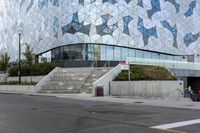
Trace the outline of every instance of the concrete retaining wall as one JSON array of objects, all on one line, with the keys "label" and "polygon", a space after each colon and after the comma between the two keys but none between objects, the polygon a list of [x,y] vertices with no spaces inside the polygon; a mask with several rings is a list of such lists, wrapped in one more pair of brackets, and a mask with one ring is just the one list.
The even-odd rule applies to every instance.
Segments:
[{"label": "concrete retaining wall", "polygon": [[128,96],[132,95],[133,96],[146,97],[150,97],[169,98],[175,98],[175,99],[179,98],[183,98],[184,87],[183,86],[183,81],[134,81],[130,82],[130,90],[129,87],[129,82],[125,81],[126,82],[121,81],[119,82],[113,81],[110,83],[111,95],[116,96]]},{"label": "concrete retaining wall", "polygon": [[33,87],[35,86],[31,86],[21,85],[22,86],[18,85],[0,85],[0,92],[4,92],[9,93],[9,92],[14,93],[35,93],[36,91],[37,90]]},{"label": "concrete retaining wall", "polygon": [[5,80],[5,74],[0,74],[0,82],[4,82]]},{"label": "concrete retaining wall", "polygon": [[[38,82],[42,80],[45,76],[46,75],[42,76],[32,76],[32,81],[34,82]],[[31,77],[29,76],[23,76],[22,78],[21,76],[21,81],[24,82],[31,82]],[[18,81],[19,80],[18,77],[8,77],[7,80],[8,82],[13,81]]]},{"label": "concrete retaining wall", "polygon": [[109,85],[110,81],[112,81],[122,70],[121,71],[121,66],[120,64],[114,68],[107,73],[102,77],[99,79],[94,83],[93,82],[92,96],[95,96],[96,92],[96,87],[99,86],[103,86],[104,90],[104,96],[108,96],[109,94]]}]

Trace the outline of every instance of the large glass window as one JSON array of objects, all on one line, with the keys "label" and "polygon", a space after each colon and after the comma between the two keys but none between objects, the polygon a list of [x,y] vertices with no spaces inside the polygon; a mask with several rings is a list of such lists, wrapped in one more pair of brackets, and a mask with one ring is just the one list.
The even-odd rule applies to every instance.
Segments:
[{"label": "large glass window", "polygon": [[167,56],[163,54],[160,54],[160,59],[162,60],[166,60],[167,58]]},{"label": "large glass window", "polygon": [[113,55],[114,51],[113,50],[113,46],[107,46],[107,60],[111,61],[114,60],[114,56]]},{"label": "large glass window", "polygon": [[64,46],[63,51],[63,59],[65,59],[69,60],[70,58],[70,50],[69,46]]},{"label": "large glass window", "polygon": [[136,53],[135,54],[135,49],[129,49],[129,57],[135,57]]},{"label": "large glass window", "polygon": [[136,57],[141,58],[145,57],[143,55],[143,51],[137,50],[136,51]]},{"label": "large glass window", "polygon": [[94,60],[94,45],[90,44],[88,44],[87,47],[87,56],[88,60]]},{"label": "large glass window", "polygon": [[174,60],[176,61],[180,61],[181,59],[181,57],[179,56],[174,56]]},{"label": "large glass window", "polygon": [[56,48],[52,50],[52,61],[55,61],[56,62],[60,60],[61,58],[61,54],[60,49],[62,48]]},{"label": "large glass window", "polygon": [[107,56],[105,55],[107,54],[106,50],[107,52],[106,47],[105,45],[101,45],[101,51],[100,56],[100,60],[107,60]]},{"label": "large glass window", "polygon": [[81,45],[70,45],[70,52],[69,56],[71,60],[81,60],[82,58],[82,49]]},{"label": "large glass window", "polygon": [[151,52],[144,51],[144,58],[151,58],[152,56],[151,57]]},{"label": "large glass window", "polygon": [[128,48],[122,48],[122,60],[125,61],[126,61],[126,59],[129,55],[128,56],[129,51],[128,53]]},{"label": "large glass window", "polygon": [[157,53],[152,53],[152,59],[159,59],[159,54]]},{"label": "large glass window", "polygon": [[173,61],[173,56],[171,55],[167,55],[167,60],[169,60]]},{"label": "large glass window", "polygon": [[86,44],[82,44],[82,60],[86,60]]},{"label": "large glass window", "polygon": [[116,61],[120,61],[121,59],[121,48],[119,47],[114,47],[114,60]]},{"label": "large glass window", "polygon": [[39,60],[37,61],[42,62],[51,62],[52,58],[51,60],[51,53],[53,52],[49,51],[41,55],[39,55]]},{"label": "large glass window", "polygon": [[100,60],[100,45],[94,45],[94,60]]}]

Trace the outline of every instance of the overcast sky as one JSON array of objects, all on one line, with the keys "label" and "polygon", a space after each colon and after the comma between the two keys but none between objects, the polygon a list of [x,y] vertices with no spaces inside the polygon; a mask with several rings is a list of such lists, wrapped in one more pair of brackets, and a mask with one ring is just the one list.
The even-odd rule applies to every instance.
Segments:
[{"label": "overcast sky", "polygon": [[[4,6],[4,0],[0,0],[0,11],[2,11],[2,7]],[[1,16],[0,19],[0,24],[2,20],[1,21]]]}]

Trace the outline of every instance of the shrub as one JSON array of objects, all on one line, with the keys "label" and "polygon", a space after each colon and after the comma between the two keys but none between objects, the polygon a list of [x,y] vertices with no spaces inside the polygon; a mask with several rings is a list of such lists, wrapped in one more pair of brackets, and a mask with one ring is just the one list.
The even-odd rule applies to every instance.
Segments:
[{"label": "shrub", "polygon": [[[132,66],[131,67],[131,75],[130,79],[133,81],[134,80],[177,80],[177,78],[171,74],[172,73],[165,68],[160,66],[144,65],[134,65]],[[128,81],[128,71],[123,71],[113,80],[116,81]]]},{"label": "shrub", "polygon": [[38,83],[34,82],[21,82],[21,84],[18,83],[20,82],[12,81],[10,82],[0,82],[0,85],[36,85]]},{"label": "shrub", "polygon": [[[50,72],[56,67],[57,67],[57,64],[53,63],[49,63],[45,62],[46,63],[37,63],[32,65],[32,76],[45,75],[46,75]],[[30,67],[28,64],[22,64],[21,69],[21,76],[31,76]],[[15,67],[10,67],[8,73],[9,71],[9,76],[18,76],[18,66],[13,66]]]}]

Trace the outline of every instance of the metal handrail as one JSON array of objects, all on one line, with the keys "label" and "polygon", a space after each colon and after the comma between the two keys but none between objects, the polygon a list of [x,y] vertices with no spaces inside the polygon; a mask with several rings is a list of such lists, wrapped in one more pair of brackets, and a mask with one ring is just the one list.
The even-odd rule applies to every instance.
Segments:
[{"label": "metal handrail", "polygon": [[103,68],[107,68],[107,72],[109,68],[108,64],[109,66],[109,62],[108,61],[104,64]]},{"label": "metal handrail", "polygon": [[95,61],[90,65],[90,68],[95,66],[93,65],[97,62]]},{"label": "metal handrail", "polygon": [[106,62],[103,67],[106,67],[108,64],[108,62]]},{"label": "metal handrail", "polygon": [[84,80],[82,85],[79,87],[78,91],[80,92],[81,89],[86,82],[88,78],[89,80],[90,75],[91,76],[95,69],[94,68],[95,60],[90,67],[91,72],[90,70],[90,72]]}]

